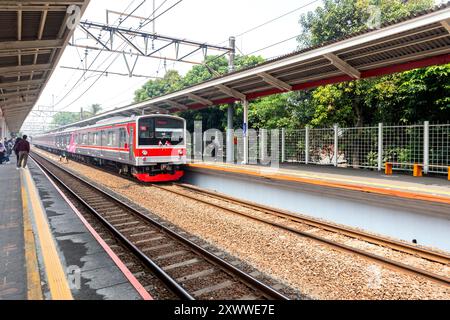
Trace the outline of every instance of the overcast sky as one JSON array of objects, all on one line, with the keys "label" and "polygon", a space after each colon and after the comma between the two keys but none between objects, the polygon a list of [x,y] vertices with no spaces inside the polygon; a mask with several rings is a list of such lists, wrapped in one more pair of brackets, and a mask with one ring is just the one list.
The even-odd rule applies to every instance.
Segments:
[{"label": "overcast sky", "polygon": [[[295,12],[237,38],[238,53],[247,54],[283,40],[296,36],[301,32],[298,21],[301,14],[313,10],[321,4],[321,0],[185,0],[156,20],[156,30],[158,34],[216,44],[227,45],[229,36],[236,36],[252,28],[298,8]],[[67,47],[57,68],[37,104],[48,106],[55,102],[55,110],[77,111],[94,103],[99,103],[106,110],[125,105],[131,102],[135,91],[149,79],[133,78],[112,75],[98,77],[100,73],[89,72],[75,85],[84,72],[65,69],[60,67],[82,67],[81,58],[85,57],[85,48]],[[134,10],[143,0],[92,0],[82,20],[87,20],[106,23],[106,10],[123,11],[127,8],[128,13]],[[134,73],[144,75],[163,76],[166,69],[175,69],[184,74],[192,65],[167,61],[165,69],[163,61],[157,59],[139,58]],[[114,72],[127,73],[127,68],[122,55],[110,64],[118,56],[102,52],[91,68],[95,70],[104,70],[110,65],[109,71]],[[294,39],[255,53],[268,58],[291,52],[296,49],[296,41]],[[153,0],[147,0],[133,15],[147,17],[152,14]],[[77,32],[75,38],[76,43],[83,45],[94,45],[93,40],[86,40],[84,34]],[[139,19],[130,18],[120,26],[137,28],[139,24]],[[98,52],[89,50],[85,63],[91,64]],[[162,12],[179,0],[167,0],[158,12]],[[191,59],[200,62],[202,57],[200,52]],[[110,23],[117,21],[118,15],[110,15]],[[163,0],[156,0],[156,8],[165,2]],[[142,30],[153,31],[150,24]],[[101,78],[88,90],[87,90],[98,78]],[[130,64],[134,57],[128,57]],[[104,33],[103,40],[108,39]],[[98,35],[98,30],[93,33]]]}]

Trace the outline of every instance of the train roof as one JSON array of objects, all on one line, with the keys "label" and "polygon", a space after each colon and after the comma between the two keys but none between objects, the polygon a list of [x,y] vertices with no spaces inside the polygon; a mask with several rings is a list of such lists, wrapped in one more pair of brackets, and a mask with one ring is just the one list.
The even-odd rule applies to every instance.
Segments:
[{"label": "train roof", "polygon": [[56,134],[54,135],[69,133],[75,131],[85,130],[89,129],[103,126],[120,124],[135,121],[138,119],[145,117],[147,118],[152,117],[159,117],[174,118],[179,119],[184,121],[186,120],[182,118],[177,116],[172,115],[156,114],[152,114],[148,115],[137,116],[133,115],[130,117],[117,116],[106,119],[103,119],[90,126],[82,126],[84,127],[77,126],[65,128],[63,130],[55,132],[48,132],[38,136],[42,136],[50,134]]}]

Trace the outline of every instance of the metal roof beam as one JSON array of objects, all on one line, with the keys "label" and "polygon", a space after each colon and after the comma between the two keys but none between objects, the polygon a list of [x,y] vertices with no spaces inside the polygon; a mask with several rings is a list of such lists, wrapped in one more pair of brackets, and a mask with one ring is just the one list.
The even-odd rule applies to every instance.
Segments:
[{"label": "metal roof beam", "polygon": [[38,35],[38,39],[41,40],[43,35],[43,33],[47,18],[49,5],[48,4],[45,6],[45,10],[41,13],[41,17],[39,26]]},{"label": "metal roof beam", "polygon": [[2,0],[3,5],[24,5],[22,6],[33,4],[33,5],[37,5],[42,4],[42,5],[46,4],[55,5],[68,5],[77,4],[81,5],[86,1],[84,0],[70,0],[72,1],[64,0],[11,0],[13,1],[6,0]]},{"label": "metal roof beam", "polygon": [[22,39],[22,10],[21,6],[19,6],[19,10],[17,12],[17,40],[21,41]]},{"label": "metal roof beam", "polygon": [[448,32],[450,33],[450,20],[444,20],[440,22],[442,23],[441,24],[447,31]]},{"label": "metal roof beam", "polygon": [[221,84],[216,84],[218,85],[214,86],[222,92],[230,96],[240,100],[246,100],[246,98],[245,94],[242,93],[225,85]]},{"label": "metal roof beam", "polygon": [[356,69],[341,59],[336,55],[332,53],[327,53],[323,55],[326,58],[337,68],[348,75],[352,76],[353,78],[360,79],[361,77],[361,72]]},{"label": "metal roof beam", "polygon": [[51,70],[51,64],[39,64],[35,65],[16,66],[10,67],[0,67],[0,74],[16,73],[25,72],[33,72]]},{"label": "metal roof beam", "polygon": [[64,45],[64,39],[59,39],[55,40],[34,40],[14,41],[10,41],[0,42],[0,51],[11,50],[20,50],[35,49],[62,48]]},{"label": "metal roof beam", "polygon": [[215,104],[212,101],[199,96],[191,93],[188,93],[187,96],[188,98],[201,104],[211,106]]},{"label": "metal roof beam", "polygon": [[145,110],[149,110],[153,111],[152,110],[157,112],[161,112],[165,114],[167,114],[170,112],[167,109],[152,105],[143,109]]},{"label": "metal roof beam", "polygon": [[[37,49],[35,50],[21,50],[21,54],[24,55],[43,54],[50,54],[52,50],[50,49],[40,49],[42,50]],[[0,52],[0,57],[5,57],[16,56],[19,54],[18,50],[10,50],[8,51]]]},{"label": "metal roof beam", "polygon": [[16,5],[7,5],[1,4],[0,7],[0,11],[16,11],[20,10],[27,11],[34,11],[32,12],[47,10],[55,12],[62,12],[67,10],[67,7],[63,6],[52,6],[47,8],[49,9],[46,9],[46,7],[35,5],[20,5],[22,6]]},{"label": "metal roof beam", "polygon": [[0,89],[9,89],[14,88],[18,86],[24,86],[39,85],[43,83],[43,80],[30,80],[26,81],[20,81],[14,82],[0,83]]},{"label": "metal roof beam", "polygon": [[169,100],[165,100],[167,101],[163,101],[166,103],[173,107],[174,107],[181,110],[187,110],[187,107],[186,106],[181,104],[174,101]]},{"label": "metal roof beam", "polygon": [[8,115],[14,113],[20,113],[24,111],[25,110],[31,109],[33,107],[34,103],[33,103],[27,102],[29,103],[24,103],[12,105],[8,106],[9,105],[3,106],[2,105],[2,109],[5,115]]},{"label": "metal roof beam", "polygon": [[17,97],[11,98],[7,100],[4,101],[0,100],[0,105],[5,104],[3,105],[7,106],[11,104],[17,104],[26,102],[30,102],[35,100],[35,97],[29,96],[21,96],[23,97],[18,96]]},{"label": "metal roof beam", "polygon": [[290,91],[292,90],[292,86],[285,82],[281,80],[276,78],[269,74],[265,72],[263,72],[258,74],[265,82],[277,88],[283,90]]},{"label": "metal roof beam", "polygon": [[0,92],[0,100],[2,99],[6,99],[13,98],[19,96],[34,96],[38,94],[39,94],[39,90],[29,90],[31,91],[26,91],[14,92],[5,94],[1,94]]}]

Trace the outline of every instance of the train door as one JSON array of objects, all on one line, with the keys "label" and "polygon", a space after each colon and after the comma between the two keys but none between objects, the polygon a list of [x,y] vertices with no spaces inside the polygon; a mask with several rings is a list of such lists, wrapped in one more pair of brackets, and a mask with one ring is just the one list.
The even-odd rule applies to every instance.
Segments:
[{"label": "train door", "polygon": [[134,150],[133,143],[134,133],[134,129],[131,125],[130,127],[129,140],[128,144],[129,148],[129,161],[133,163],[134,163],[134,159],[133,148]]}]

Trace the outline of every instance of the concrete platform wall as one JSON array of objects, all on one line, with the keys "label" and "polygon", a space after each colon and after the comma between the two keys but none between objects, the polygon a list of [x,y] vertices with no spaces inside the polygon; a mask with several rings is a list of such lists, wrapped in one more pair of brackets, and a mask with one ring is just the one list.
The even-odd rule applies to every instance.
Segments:
[{"label": "concrete platform wall", "polygon": [[450,222],[448,208],[437,205],[431,205],[402,199],[396,200],[385,197],[345,191],[341,190],[329,190],[318,187],[313,187],[276,183],[269,180],[251,179],[247,177],[230,174],[218,173],[195,170],[189,170],[186,175],[184,181],[206,189],[212,190],[242,199],[255,202],[296,213],[366,230],[372,232],[411,242],[415,239],[418,244],[439,248],[450,252]]}]

